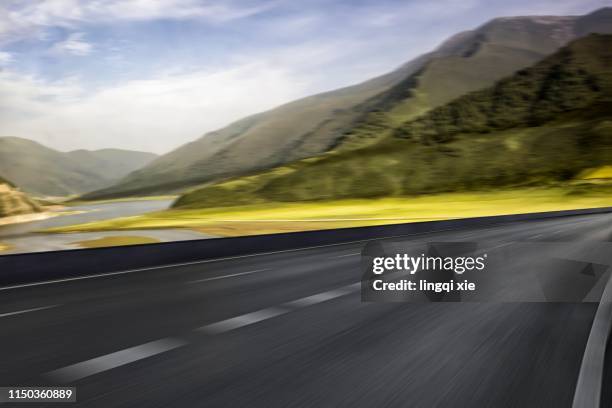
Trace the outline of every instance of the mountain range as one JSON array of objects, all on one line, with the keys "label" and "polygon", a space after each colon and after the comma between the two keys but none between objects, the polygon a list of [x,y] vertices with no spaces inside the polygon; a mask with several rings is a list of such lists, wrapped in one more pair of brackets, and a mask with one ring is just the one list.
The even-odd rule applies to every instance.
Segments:
[{"label": "mountain range", "polygon": [[592,34],[577,40],[529,68],[523,69],[485,89],[469,93],[414,119],[399,124],[384,138],[373,144],[299,161],[255,174],[209,185],[185,194],[175,203],[176,207],[211,207],[273,201],[301,201],[425,194],[440,192],[500,187],[565,183],[586,172],[612,164],[612,35]]},{"label": "mountain range", "polygon": [[84,199],[94,199],[156,194],[188,190],[195,186],[253,174],[300,160],[344,152],[361,151],[368,146],[377,146],[397,132],[406,123],[465,94],[491,86],[496,81],[535,64],[572,40],[593,32],[612,33],[612,8],[604,8],[583,16],[537,16],[497,18],[475,29],[457,34],[433,51],[416,58],[390,73],[354,86],[298,100],[269,111],[248,117],[161,156],[142,168],[131,173],[114,185],[83,195]]},{"label": "mountain range", "polygon": [[27,139],[14,137],[0,137],[0,175],[9,180],[25,192],[39,196],[68,196],[107,187],[133,171],[144,166],[156,158],[156,154],[116,149],[107,149],[91,151],[83,150],[78,150],[70,152],[61,152],[47,147],[39,143]]}]

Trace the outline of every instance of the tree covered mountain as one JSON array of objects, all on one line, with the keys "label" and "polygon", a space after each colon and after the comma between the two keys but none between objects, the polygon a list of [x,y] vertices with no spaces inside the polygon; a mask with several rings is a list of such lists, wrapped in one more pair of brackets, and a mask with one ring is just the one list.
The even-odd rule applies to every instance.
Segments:
[{"label": "tree covered mountain", "polygon": [[204,183],[244,175],[333,151],[357,150],[385,139],[404,123],[469,92],[487,87],[500,79],[537,62],[571,40],[592,32],[612,32],[612,9],[606,8],[584,16],[555,17],[551,16],[498,18],[476,29],[455,35],[434,51],[416,58],[393,72],[358,85],[302,99],[239,121],[223,129],[205,135],[201,138],[160,157],[147,166],[132,173],[115,185],[83,196],[90,199],[153,194],[172,191],[179,191]]},{"label": "tree covered mountain", "polygon": [[565,182],[590,169],[612,164],[612,35],[593,34],[573,42],[530,68],[523,69],[483,90],[475,91],[399,125],[385,137],[373,144],[300,161],[263,172],[207,186],[184,195],[176,203],[176,207],[203,207],[271,201],[295,201],[419,194],[521,185],[536,185]]}]

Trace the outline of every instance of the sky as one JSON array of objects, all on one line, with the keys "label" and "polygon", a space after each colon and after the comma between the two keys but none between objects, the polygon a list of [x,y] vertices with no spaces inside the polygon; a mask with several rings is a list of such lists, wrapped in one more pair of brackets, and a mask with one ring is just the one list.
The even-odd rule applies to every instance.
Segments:
[{"label": "sky", "polygon": [[57,150],[117,148],[164,153],[241,118],[305,96],[350,85],[385,73],[438,45],[452,34],[476,27],[495,17],[521,15],[579,15],[612,4],[604,0],[277,0],[1,0],[0,5],[0,136],[15,136],[35,140]]}]

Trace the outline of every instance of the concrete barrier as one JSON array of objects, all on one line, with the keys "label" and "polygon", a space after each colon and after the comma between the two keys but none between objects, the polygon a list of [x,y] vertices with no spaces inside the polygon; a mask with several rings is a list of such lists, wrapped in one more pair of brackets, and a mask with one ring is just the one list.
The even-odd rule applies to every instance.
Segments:
[{"label": "concrete barrier", "polygon": [[70,250],[0,256],[0,286],[5,286],[113,272],[219,258],[352,242],[409,235],[446,230],[478,227],[487,225],[581,215],[607,213],[612,212],[612,207],[484,217],[349,228],[240,237],[211,239],[105,248]]}]

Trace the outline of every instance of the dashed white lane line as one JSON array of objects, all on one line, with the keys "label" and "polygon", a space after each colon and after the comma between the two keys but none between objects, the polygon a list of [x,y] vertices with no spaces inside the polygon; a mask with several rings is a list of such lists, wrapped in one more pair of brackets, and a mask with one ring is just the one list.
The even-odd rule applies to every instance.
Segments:
[{"label": "dashed white lane line", "polygon": [[290,311],[290,309],[279,307],[272,307],[242,315],[198,328],[195,330],[209,334],[218,334],[233,330],[241,327],[249,325],[281,315]]},{"label": "dashed white lane line", "polygon": [[68,383],[105,371],[156,355],[186,345],[187,342],[174,338],[165,338],[140,345],[72,365],[47,373],[46,376],[50,379],[64,383]]},{"label": "dashed white lane line", "polygon": [[[44,377],[63,383],[70,383],[92,375],[96,374],[165,352],[188,344],[185,340],[174,338],[165,338],[105,355],[58,369],[47,373]],[[362,283],[358,282],[332,290],[299,299],[276,306],[263,309],[200,327],[194,331],[212,335],[220,334],[282,315],[298,309],[340,297],[355,292],[361,288]]]},{"label": "dashed white lane line", "polygon": [[350,285],[345,286],[337,289],[317,294],[292,301],[284,304],[284,306],[291,308],[297,308],[309,306],[319,303],[323,302],[349,294],[361,288],[361,284],[360,282]]},{"label": "dashed white lane line", "polygon": [[514,242],[505,242],[492,247],[484,248],[476,253],[479,254],[483,254],[489,252],[487,251],[492,251],[498,249],[509,246],[514,244]]},{"label": "dashed white lane line", "polygon": [[205,282],[218,280],[230,278],[240,276],[248,275],[262,272],[271,270],[269,269],[259,269],[257,270],[249,271],[219,276],[189,281],[185,283],[191,284]]},{"label": "dashed white lane line", "polygon": [[43,310],[53,308],[58,306],[60,305],[49,305],[51,306],[47,306],[41,307],[28,309],[17,311],[5,313],[0,314],[0,318],[5,317],[17,315],[35,311]]},{"label": "dashed white lane line", "polygon": [[472,232],[460,234],[457,235],[456,238],[461,239],[469,239],[474,237],[483,232],[477,231],[476,232]]},{"label": "dashed white lane line", "polygon": [[347,295],[361,288],[361,282],[353,284],[288,302],[279,306],[267,308],[261,310],[238,316],[225,320],[200,327],[194,330],[209,334],[219,334],[275,317],[292,311],[296,309],[309,306]]},{"label": "dashed white lane line", "polygon": [[351,254],[346,254],[332,257],[333,259],[338,258],[350,257],[355,256],[361,255],[361,253],[349,253]]}]

